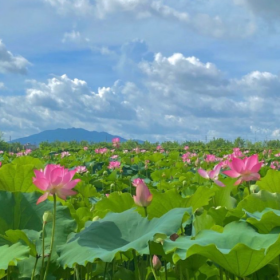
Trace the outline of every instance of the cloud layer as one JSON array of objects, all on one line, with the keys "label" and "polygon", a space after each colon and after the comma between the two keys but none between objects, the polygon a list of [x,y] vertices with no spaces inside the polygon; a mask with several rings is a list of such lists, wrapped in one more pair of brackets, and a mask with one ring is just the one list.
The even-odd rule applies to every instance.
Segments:
[{"label": "cloud layer", "polygon": [[[94,91],[89,87],[86,81],[64,75],[49,79],[45,82],[39,82],[34,80],[28,81],[28,85],[24,96],[17,96],[0,98],[1,128],[25,131],[26,134],[52,128],[54,123],[59,127],[82,127],[89,130],[107,131],[130,138],[157,140],[199,138],[227,135],[231,137],[238,135],[245,136],[255,131],[260,127],[266,126],[265,136],[273,137],[279,128],[274,125],[279,116],[280,98],[274,94],[280,90],[280,77],[271,73],[263,72],[252,72],[239,79],[226,79],[224,73],[213,64],[209,62],[201,62],[197,57],[186,57],[179,52],[167,57],[157,52],[152,62],[142,61],[136,65],[143,74],[142,82],[137,84],[130,81],[122,82],[117,80],[111,87],[101,87]],[[20,136],[10,130],[14,137]]]}]

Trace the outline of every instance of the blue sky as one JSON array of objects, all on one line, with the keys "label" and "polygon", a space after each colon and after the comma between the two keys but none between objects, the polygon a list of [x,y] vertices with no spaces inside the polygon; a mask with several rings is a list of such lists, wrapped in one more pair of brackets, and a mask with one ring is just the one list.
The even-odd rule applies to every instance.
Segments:
[{"label": "blue sky", "polygon": [[280,56],[279,40],[280,6],[277,0],[115,0],[11,0],[1,3],[0,16],[0,127],[6,139],[22,137],[48,129],[75,127],[107,132],[124,137],[155,141],[197,139],[220,137],[231,139],[240,136],[250,139],[278,138],[280,134],[279,111],[280,78],[279,74]]}]

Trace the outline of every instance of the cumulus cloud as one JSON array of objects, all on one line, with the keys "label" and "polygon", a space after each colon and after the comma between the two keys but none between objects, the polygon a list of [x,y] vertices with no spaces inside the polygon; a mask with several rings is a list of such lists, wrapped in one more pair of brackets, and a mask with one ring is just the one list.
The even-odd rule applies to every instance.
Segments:
[{"label": "cumulus cloud", "polygon": [[27,59],[21,56],[17,56],[13,55],[10,51],[8,51],[6,47],[0,39],[0,73],[6,73],[10,72],[11,73],[17,73],[24,74],[27,72],[27,68],[30,64]]},{"label": "cumulus cloud", "polygon": [[3,82],[0,82],[0,90],[4,90],[5,88],[5,86]]},{"label": "cumulus cloud", "polygon": [[136,83],[131,81],[117,81],[110,87],[100,87],[94,92],[85,81],[77,78],[72,79],[66,75],[55,77],[43,82],[32,80],[28,81],[28,85],[24,96],[11,96],[0,99],[0,124],[4,131],[14,131],[13,137],[24,136],[16,134],[19,130],[27,135],[46,129],[57,127],[81,127],[89,130],[106,131],[129,138],[133,138],[153,140],[204,140],[205,136],[212,137],[221,137],[232,138],[259,133],[271,137],[275,137],[278,128],[276,124],[280,114],[279,110],[280,100],[274,92],[278,92],[280,77],[269,72],[252,72],[238,79],[227,79],[225,75],[217,66],[210,62],[201,61],[196,57],[187,57],[179,52],[167,57],[157,52],[152,61],[139,61],[138,66],[143,76],[142,80]]}]

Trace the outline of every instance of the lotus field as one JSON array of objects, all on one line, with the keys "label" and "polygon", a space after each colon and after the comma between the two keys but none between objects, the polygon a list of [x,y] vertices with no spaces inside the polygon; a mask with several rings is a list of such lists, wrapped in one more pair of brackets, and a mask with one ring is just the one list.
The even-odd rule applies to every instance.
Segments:
[{"label": "lotus field", "polygon": [[0,279],[60,279],[157,280],[252,279],[280,279],[280,175],[278,161],[279,151],[258,151],[241,149],[208,151],[189,148],[170,150],[164,150],[161,146],[149,151],[138,148],[129,151],[123,149],[117,138],[113,140],[113,150],[101,147],[97,149],[85,147],[75,151],[60,151],[51,153],[38,150],[21,152],[16,154],[5,152],[0,155]]}]

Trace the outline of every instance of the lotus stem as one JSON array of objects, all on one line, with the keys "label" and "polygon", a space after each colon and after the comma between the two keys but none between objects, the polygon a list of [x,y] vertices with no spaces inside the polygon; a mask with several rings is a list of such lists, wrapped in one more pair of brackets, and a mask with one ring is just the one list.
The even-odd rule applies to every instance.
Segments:
[{"label": "lotus stem", "polygon": [[219,268],[220,280],[223,280],[223,271],[222,267]]},{"label": "lotus stem", "polygon": [[148,215],[147,207],[144,207],[145,215],[146,218]]},{"label": "lotus stem", "polygon": [[48,272],[51,259],[53,249],[55,233],[56,216],[56,194],[53,194],[54,202],[53,218],[52,233],[50,249],[50,251],[47,264],[44,277],[44,280],[46,280]]},{"label": "lotus stem", "polygon": [[[40,256],[36,255],[36,258],[34,266],[32,273],[32,275],[31,280],[33,280],[35,276],[36,269],[39,257]],[[9,268],[8,269],[9,271]]]},{"label": "lotus stem", "polygon": [[42,261],[41,269],[40,278],[41,279],[43,278],[44,266],[45,250],[45,226],[46,222],[44,221],[43,220],[42,236]]},{"label": "lotus stem", "polygon": [[165,272],[165,280],[168,280],[168,276],[167,265],[167,261],[164,262]]},{"label": "lotus stem", "polygon": [[280,280],[280,254],[278,257],[278,277]]}]

